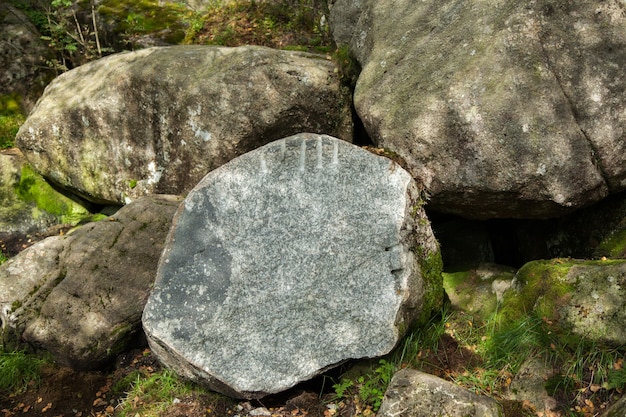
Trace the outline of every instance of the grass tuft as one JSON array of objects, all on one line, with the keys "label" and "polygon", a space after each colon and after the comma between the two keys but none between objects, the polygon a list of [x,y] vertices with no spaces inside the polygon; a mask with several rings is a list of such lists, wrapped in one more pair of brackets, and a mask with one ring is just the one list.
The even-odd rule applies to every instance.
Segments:
[{"label": "grass tuft", "polygon": [[[197,390],[191,383],[181,380],[172,370],[163,370],[159,372],[147,375],[139,373],[130,374],[136,379],[130,384],[130,388],[125,398],[120,405],[120,417],[133,416],[138,414],[147,416],[158,415],[174,402],[175,399],[184,397]],[[129,380],[124,380],[123,385],[129,384]],[[125,388],[121,385],[115,389],[122,389]]]},{"label": "grass tuft", "polygon": [[39,383],[42,368],[48,361],[22,351],[6,352],[0,350],[0,392],[6,392],[14,394],[24,391],[30,383]]}]

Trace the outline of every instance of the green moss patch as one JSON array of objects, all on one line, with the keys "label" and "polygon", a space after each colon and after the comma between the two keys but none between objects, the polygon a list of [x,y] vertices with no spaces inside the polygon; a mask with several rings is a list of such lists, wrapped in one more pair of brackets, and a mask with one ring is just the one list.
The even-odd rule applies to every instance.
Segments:
[{"label": "green moss patch", "polygon": [[418,258],[421,272],[424,282],[425,296],[423,302],[422,312],[417,324],[422,325],[428,322],[433,313],[440,310],[443,303],[444,293],[442,273],[443,265],[440,251],[438,249],[436,252],[426,256],[421,256]]},{"label": "green moss patch", "polygon": [[473,315],[482,322],[488,322],[499,309],[499,304],[510,287],[515,275],[512,269],[493,265],[494,266],[486,266],[470,270],[443,274],[443,282],[444,288],[452,304],[452,306]]},{"label": "green moss patch", "polygon": [[[91,218],[91,214],[82,206],[53,189],[45,180],[28,165],[22,166],[20,182],[16,186],[15,190],[20,199],[26,202],[34,203],[38,209],[58,217],[60,223],[67,224],[76,224],[86,219]],[[36,216],[36,212],[32,213]]]},{"label": "green moss patch", "polygon": [[497,319],[511,322],[515,322],[534,311],[540,316],[549,319],[554,319],[558,317],[559,308],[566,303],[574,289],[571,283],[566,282],[565,277],[571,267],[578,261],[555,259],[529,262],[520,269],[516,275],[518,291],[509,291],[505,295],[502,309]]},{"label": "green moss patch", "polygon": [[16,94],[0,96],[0,149],[5,149],[14,147],[14,140],[19,128],[25,120],[25,117],[21,109],[21,98]]},{"label": "green moss patch", "polygon": [[598,247],[597,252],[605,256],[612,258],[617,258],[626,259],[626,226],[622,229],[616,231],[603,241]]}]

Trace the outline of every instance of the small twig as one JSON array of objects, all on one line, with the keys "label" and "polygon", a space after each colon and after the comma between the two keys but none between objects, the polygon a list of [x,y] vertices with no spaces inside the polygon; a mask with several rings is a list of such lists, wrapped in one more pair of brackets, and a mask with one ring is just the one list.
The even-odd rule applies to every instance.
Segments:
[{"label": "small twig", "polygon": [[95,7],[93,1],[91,4],[92,16],[92,18],[94,30],[95,37],[98,54],[101,58],[102,54],[101,47],[99,40],[99,35],[98,31],[96,18],[95,13]]},{"label": "small twig", "polygon": [[77,31],[79,35],[81,44],[84,47],[86,47],[86,43],[83,35],[82,30],[79,23],[77,17],[76,12],[73,7],[72,10],[72,14],[76,25]]}]

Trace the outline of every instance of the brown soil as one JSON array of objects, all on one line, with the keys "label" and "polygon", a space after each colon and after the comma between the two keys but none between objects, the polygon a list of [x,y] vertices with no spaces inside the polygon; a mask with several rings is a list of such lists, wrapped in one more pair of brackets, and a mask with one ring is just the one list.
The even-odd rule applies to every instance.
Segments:
[{"label": "brown soil", "polygon": [[[119,356],[114,367],[109,372],[76,372],[67,368],[52,366],[47,366],[39,383],[31,383],[24,393],[0,398],[0,417],[25,416],[70,417],[114,417],[122,415],[120,404],[126,397],[128,378],[139,371],[144,377],[161,370],[161,366],[149,349],[137,349]],[[280,395],[267,397],[259,401],[236,401],[222,396],[210,394],[192,394],[178,400],[161,413],[158,417],[221,417],[238,415],[242,417],[253,415],[253,411],[263,407],[274,417],[339,417],[374,416],[373,412],[354,398],[336,399],[334,392],[328,390],[330,384],[326,381],[326,393],[322,392],[325,378],[300,386]],[[469,350],[460,348],[454,339],[446,336],[441,339],[438,352],[426,352],[424,360],[426,371],[445,378],[466,368],[469,364],[478,363],[479,358]],[[511,402],[504,405],[510,416],[521,415],[522,404]],[[130,399],[131,403],[135,402],[139,411],[142,404],[140,399]],[[333,375],[335,381],[339,376]]]},{"label": "brown soil", "polygon": [[[73,417],[112,417],[121,415],[120,403],[127,397],[126,391],[116,388],[139,371],[144,376],[163,370],[149,349],[137,350],[121,355],[118,359],[114,368],[108,372],[77,372],[67,368],[50,365],[45,368],[40,381],[30,383],[25,392],[15,395],[0,395],[0,417],[20,416]],[[275,417],[291,416],[324,417],[327,410],[326,403],[330,397],[301,389],[295,389],[283,395],[265,398],[261,401],[236,401],[219,395],[195,393],[177,400],[159,415],[163,417],[220,417],[238,415],[242,417],[251,415],[252,410],[264,407]],[[143,405],[138,399],[129,399],[131,404],[136,400],[138,409]],[[351,416],[355,414],[337,414],[335,416]]]}]

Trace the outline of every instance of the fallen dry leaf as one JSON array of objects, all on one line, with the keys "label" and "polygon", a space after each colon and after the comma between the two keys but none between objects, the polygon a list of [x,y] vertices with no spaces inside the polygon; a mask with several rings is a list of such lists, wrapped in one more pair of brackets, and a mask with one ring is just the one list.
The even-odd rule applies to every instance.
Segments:
[{"label": "fallen dry leaf", "polygon": [[107,402],[101,398],[97,398],[93,403],[92,405],[95,407],[97,407],[102,406],[107,404]]}]

